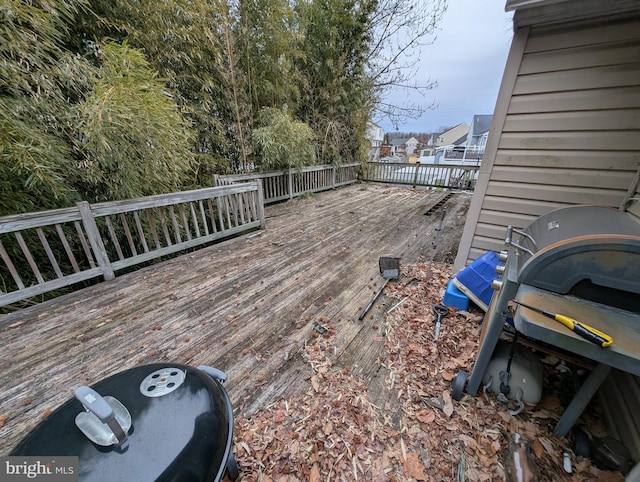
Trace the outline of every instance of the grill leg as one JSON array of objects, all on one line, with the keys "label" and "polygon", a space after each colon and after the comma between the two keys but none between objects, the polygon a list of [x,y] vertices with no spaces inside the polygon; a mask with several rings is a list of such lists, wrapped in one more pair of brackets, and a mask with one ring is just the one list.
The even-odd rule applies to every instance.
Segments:
[{"label": "grill leg", "polygon": [[554,429],[554,435],[558,437],[565,437],[582,413],[601,384],[609,374],[611,367],[603,363],[599,363],[592,371],[575,395]]},{"label": "grill leg", "polygon": [[508,309],[507,302],[514,298],[518,287],[518,283],[513,283],[505,279],[502,288],[493,295],[491,302],[484,319],[482,329],[479,349],[473,369],[468,382],[466,391],[470,396],[475,396],[481,383],[507,318]]}]

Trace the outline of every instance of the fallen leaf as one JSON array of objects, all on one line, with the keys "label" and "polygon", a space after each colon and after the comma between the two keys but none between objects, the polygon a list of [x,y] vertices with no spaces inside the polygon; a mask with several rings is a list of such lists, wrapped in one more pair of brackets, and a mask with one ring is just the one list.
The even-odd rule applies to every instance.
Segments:
[{"label": "fallen leaf", "polygon": [[311,378],[311,383],[315,391],[318,392],[319,390],[319,381],[317,376],[315,375],[314,374]]},{"label": "fallen leaf", "polygon": [[424,409],[417,412],[416,413],[416,418],[420,421],[426,424],[430,424],[434,421],[436,416],[433,410]]},{"label": "fallen leaf", "polygon": [[404,470],[406,476],[412,477],[418,481],[426,481],[428,480],[427,476],[424,471],[424,466],[420,460],[420,455],[417,451],[408,453],[406,458],[403,462],[403,466]]},{"label": "fallen leaf", "polygon": [[461,434],[458,439],[463,442],[465,446],[475,450],[476,448],[477,450],[478,445],[475,439],[465,434]]},{"label": "fallen leaf", "polygon": [[441,375],[444,380],[447,381],[451,381],[453,380],[455,376],[453,372],[449,370],[445,370]]},{"label": "fallen leaf", "polygon": [[314,463],[311,469],[309,476],[309,482],[320,482],[320,471],[317,464]]},{"label": "fallen leaf", "polygon": [[292,475],[289,474],[284,476],[283,477],[278,479],[278,482],[300,482],[300,479]]},{"label": "fallen leaf", "polygon": [[444,404],[443,411],[448,418],[452,415],[454,410],[451,395],[449,390],[447,389],[442,392],[442,398],[444,402]]},{"label": "fallen leaf", "polygon": [[292,455],[293,456],[297,455],[300,447],[300,444],[298,440],[295,440],[290,444],[289,449],[289,450]]},{"label": "fallen leaf", "polygon": [[537,439],[541,443],[548,455],[553,456],[557,455],[556,454],[556,450],[555,452],[552,442],[547,439],[543,437],[541,437]]},{"label": "fallen leaf", "polygon": [[531,447],[534,454],[536,458],[541,459],[545,453],[543,445],[541,443],[538,438],[537,438],[533,440]]}]

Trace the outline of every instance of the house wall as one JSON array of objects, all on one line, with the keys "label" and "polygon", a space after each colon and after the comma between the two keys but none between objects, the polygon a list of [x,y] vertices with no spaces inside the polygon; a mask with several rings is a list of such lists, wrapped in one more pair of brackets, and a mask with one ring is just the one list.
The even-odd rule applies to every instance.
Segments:
[{"label": "house wall", "polygon": [[439,135],[436,139],[435,146],[437,147],[449,145],[453,144],[453,142],[459,139],[468,133],[469,129],[469,125],[465,123],[462,123],[443,133]]},{"label": "house wall", "polygon": [[[488,250],[501,251],[507,224],[521,229],[539,216],[553,209],[576,204],[593,204],[620,207],[634,182],[640,163],[640,12],[606,23],[603,19],[570,23],[566,21],[547,26],[527,26],[516,29],[505,69],[483,162],[464,230],[454,268],[458,270]],[[633,201],[627,207],[640,221],[640,203]],[[640,196],[635,186],[635,198]]]},{"label": "house wall", "polygon": [[407,154],[411,154],[415,153],[418,143],[417,139],[416,139],[412,137],[406,143],[406,150]]},{"label": "house wall", "polygon": [[[539,0],[541,7],[523,11],[526,15],[514,15],[514,37],[502,81],[482,165],[454,266],[456,271],[489,250],[498,251],[504,248],[503,241],[507,225],[524,228],[537,217],[553,209],[578,204],[604,205],[626,210],[632,218],[640,222],[640,23],[640,2],[594,0],[557,2]],[[640,462],[640,417],[636,414],[640,401],[640,378],[618,372],[611,375],[598,393],[609,433],[630,449],[634,462]],[[619,379],[624,383],[625,390],[610,389]],[[509,0],[522,5],[536,3]],[[574,20],[582,13],[582,20]]]}]

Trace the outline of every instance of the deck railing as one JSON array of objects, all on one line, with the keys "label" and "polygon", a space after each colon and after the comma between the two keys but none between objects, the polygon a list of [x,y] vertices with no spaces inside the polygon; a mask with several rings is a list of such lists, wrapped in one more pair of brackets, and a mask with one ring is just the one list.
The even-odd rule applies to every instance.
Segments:
[{"label": "deck railing", "polygon": [[411,185],[414,188],[418,186],[454,189],[474,190],[479,170],[479,166],[469,166],[438,164],[401,163],[377,162],[368,162],[363,170],[362,176],[364,181]]},{"label": "deck railing", "polygon": [[357,182],[359,163],[337,166],[327,165],[258,173],[215,176],[214,185],[229,185],[235,183],[262,180],[264,199],[265,204],[290,199],[308,193],[318,192]]},{"label": "deck railing", "polygon": [[257,228],[264,228],[264,214],[262,188],[259,182],[245,183],[122,201],[92,204],[82,201],[74,207],[42,212],[0,217],[0,274],[2,278],[0,289],[0,307],[99,276],[107,280],[114,279],[116,271],[186,249]]},{"label": "deck railing", "polygon": [[113,279],[117,271],[183,250],[264,226],[264,204],[293,198],[307,193],[318,192],[357,182],[359,172],[362,180],[378,182],[459,189],[473,189],[479,168],[474,166],[433,165],[401,163],[369,162],[363,169],[357,163],[340,166],[317,166],[264,173],[216,176],[216,187],[123,201],[90,204],[83,201],[73,207],[43,212],[0,217],[0,307],[101,276],[106,280]]}]

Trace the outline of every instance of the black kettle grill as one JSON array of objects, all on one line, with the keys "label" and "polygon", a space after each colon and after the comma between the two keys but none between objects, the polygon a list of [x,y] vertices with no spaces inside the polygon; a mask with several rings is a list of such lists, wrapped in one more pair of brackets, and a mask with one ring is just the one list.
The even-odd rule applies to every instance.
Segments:
[{"label": "black kettle grill", "polygon": [[238,478],[238,468],[231,449],[233,430],[233,413],[231,404],[223,384],[227,375],[217,369],[205,366],[193,367],[178,364],[167,363],[140,366],[120,372],[89,387],[80,387],[76,392],[76,397],[67,401],[31,431],[8,455],[21,456],[77,456],[80,481],[220,481],[226,472],[231,480]]}]

